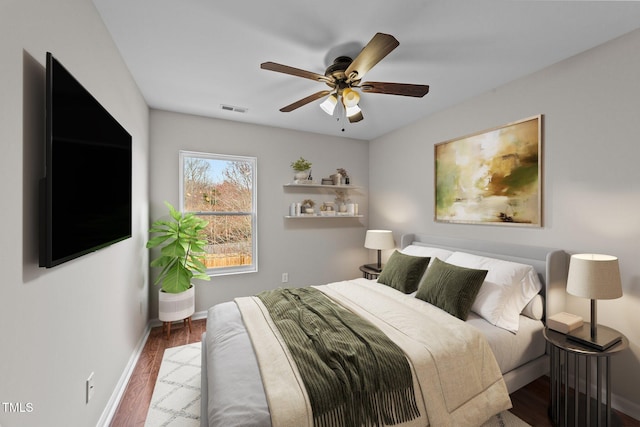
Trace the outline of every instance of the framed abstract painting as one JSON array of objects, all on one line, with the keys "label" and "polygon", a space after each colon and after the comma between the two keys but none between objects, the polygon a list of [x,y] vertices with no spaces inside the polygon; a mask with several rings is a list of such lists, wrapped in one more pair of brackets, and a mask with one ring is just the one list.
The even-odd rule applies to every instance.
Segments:
[{"label": "framed abstract painting", "polygon": [[435,145],[435,222],[542,227],[542,114],[491,129],[441,143]]}]

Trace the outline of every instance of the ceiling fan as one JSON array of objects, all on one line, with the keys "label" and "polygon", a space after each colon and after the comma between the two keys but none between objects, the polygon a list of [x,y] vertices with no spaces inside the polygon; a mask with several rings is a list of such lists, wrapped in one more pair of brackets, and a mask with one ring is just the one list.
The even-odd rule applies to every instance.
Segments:
[{"label": "ceiling fan", "polygon": [[364,75],[374,66],[398,46],[399,42],[391,34],[377,33],[354,59],[346,56],[339,56],[326,70],[324,75],[272,62],[265,62],[261,64],[261,69],[269,70],[309,79],[324,83],[329,86],[330,90],[322,90],[299,100],[280,109],[283,112],[289,112],[321,98],[328,97],[319,105],[328,114],[332,116],[339,99],[341,100],[345,110],[345,114],[351,123],[359,122],[364,118],[359,105],[360,95],[354,88],[366,93],[377,93],[416,97],[422,97],[428,93],[429,89],[428,85],[368,81],[360,82]]}]

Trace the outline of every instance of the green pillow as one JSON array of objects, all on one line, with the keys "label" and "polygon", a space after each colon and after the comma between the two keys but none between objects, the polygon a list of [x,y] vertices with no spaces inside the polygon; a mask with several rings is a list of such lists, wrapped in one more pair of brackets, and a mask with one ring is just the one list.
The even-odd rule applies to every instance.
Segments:
[{"label": "green pillow", "polygon": [[420,285],[416,297],[434,305],[462,320],[466,320],[476,297],[487,273],[487,270],[472,269],[449,264],[436,257]]},{"label": "green pillow", "polygon": [[407,255],[395,250],[385,265],[378,279],[378,283],[384,284],[394,288],[406,294],[416,291],[426,268],[430,260],[430,257],[422,257]]}]

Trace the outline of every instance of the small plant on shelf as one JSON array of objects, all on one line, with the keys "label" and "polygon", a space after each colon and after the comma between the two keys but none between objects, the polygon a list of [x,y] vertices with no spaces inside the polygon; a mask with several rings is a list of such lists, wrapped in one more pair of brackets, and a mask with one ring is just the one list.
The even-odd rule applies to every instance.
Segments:
[{"label": "small plant on shelf", "polygon": [[337,168],[337,172],[344,178],[348,178],[349,176],[347,171],[343,168]]},{"label": "small plant on shelf", "polygon": [[335,192],[336,194],[335,203],[338,209],[342,205],[344,205],[347,201],[347,194],[344,190],[340,190]]},{"label": "small plant on shelf", "polygon": [[350,184],[350,179],[347,171],[343,168],[337,168],[337,173],[341,176],[341,180],[340,184],[346,184],[346,185]]},{"label": "small plant on shelf", "polygon": [[303,172],[308,170],[311,168],[312,164],[311,162],[307,160],[302,157],[299,158],[299,159],[293,162],[291,162],[291,166],[294,171],[299,172]]},{"label": "small plant on shelf", "polygon": [[315,206],[315,202],[313,200],[309,199],[306,199],[302,201],[301,205],[305,208],[311,208],[311,209]]}]

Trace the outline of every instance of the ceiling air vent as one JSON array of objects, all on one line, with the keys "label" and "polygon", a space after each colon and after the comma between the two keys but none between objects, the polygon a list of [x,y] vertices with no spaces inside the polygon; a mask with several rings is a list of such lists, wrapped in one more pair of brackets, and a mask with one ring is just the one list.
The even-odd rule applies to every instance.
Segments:
[{"label": "ceiling air vent", "polygon": [[245,113],[249,110],[247,108],[234,106],[222,104],[220,106],[222,110],[241,113]]}]

